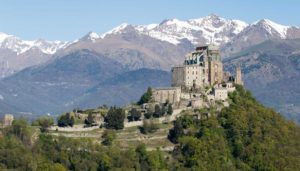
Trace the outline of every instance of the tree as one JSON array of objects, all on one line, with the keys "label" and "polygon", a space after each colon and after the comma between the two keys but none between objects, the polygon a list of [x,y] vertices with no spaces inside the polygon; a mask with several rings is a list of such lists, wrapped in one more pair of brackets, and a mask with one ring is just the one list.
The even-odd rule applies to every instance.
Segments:
[{"label": "tree", "polygon": [[108,129],[106,130],[105,130],[102,136],[103,139],[102,144],[104,145],[108,145],[106,146],[112,145],[113,140],[117,137],[116,136],[115,130]]},{"label": "tree", "polygon": [[152,96],[152,89],[149,87],[147,90],[147,92],[143,94],[138,102],[139,105],[141,105],[145,103],[147,103],[151,100]]},{"label": "tree", "polygon": [[53,118],[46,116],[45,117],[41,117],[32,122],[32,125],[35,126],[40,126],[41,133],[42,132],[47,132],[49,127],[53,125],[54,125],[54,121]]},{"label": "tree", "polygon": [[170,103],[168,106],[167,113],[168,115],[172,115],[173,111],[172,105]]},{"label": "tree", "polygon": [[92,125],[94,123],[95,123],[92,113],[91,112],[88,114],[88,116],[85,120],[86,127],[87,125],[88,127]]},{"label": "tree", "polygon": [[161,116],[161,109],[159,105],[157,103],[155,106],[155,110],[153,114],[153,116],[157,118]]},{"label": "tree", "polygon": [[64,127],[71,126],[71,127],[73,126],[75,121],[74,116],[71,116],[70,113],[65,113],[67,114],[61,115],[58,119],[58,126],[60,127]]},{"label": "tree", "polygon": [[30,145],[31,141],[31,136],[33,132],[32,128],[29,126],[27,120],[23,118],[21,118],[13,121],[12,126],[8,128],[8,133],[14,135],[27,145]]},{"label": "tree", "polygon": [[161,110],[161,116],[165,115],[166,111],[166,109],[165,105],[162,105]]},{"label": "tree", "polygon": [[128,120],[131,121],[136,121],[140,120],[141,116],[141,112],[137,111],[137,109],[136,108],[132,108],[129,113],[131,114],[128,116]]},{"label": "tree", "polygon": [[170,141],[174,143],[178,143],[178,141],[179,137],[184,135],[184,129],[182,124],[180,120],[178,119],[174,122],[174,126],[173,129],[170,130],[169,133],[168,137]]},{"label": "tree", "polygon": [[153,113],[149,112],[148,112],[144,114],[144,116],[146,119],[150,119],[153,115]]},{"label": "tree", "polygon": [[107,114],[106,118],[105,116],[105,121],[107,124],[107,128],[116,129],[123,129],[124,127],[125,112],[124,111],[122,108],[111,107]]}]

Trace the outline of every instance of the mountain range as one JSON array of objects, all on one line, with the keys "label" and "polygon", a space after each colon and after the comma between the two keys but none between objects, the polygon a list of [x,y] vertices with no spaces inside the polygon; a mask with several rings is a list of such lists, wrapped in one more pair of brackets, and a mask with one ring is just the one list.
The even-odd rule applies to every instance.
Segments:
[{"label": "mountain range", "polygon": [[[94,32],[90,32],[77,40],[71,41],[48,41],[40,39],[32,41],[26,41],[12,35],[0,33],[0,77],[4,78],[23,69],[31,66],[38,65],[58,56],[66,50],[79,48],[92,46],[102,52],[105,50],[105,53],[115,53],[111,55],[117,55],[121,53],[119,48],[112,49],[109,45],[102,45],[103,43],[110,44],[106,41],[112,41],[111,46],[117,47],[124,42],[119,42],[118,36],[126,35],[125,40],[139,39],[141,40],[137,43],[147,45],[141,41],[151,38],[159,40],[165,44],[169,43],[176,46],[185,47],[187,51],[196,46],[211,43],[219,45],[222,49],[223,56],[227,57],[244,49],[250,46],[258,44],[270,39],[291,39],[300,38],[300,28],[295,26],[287,26],[281,25],[269,20],[265,19],[249,24],[240,20],[230,19],[225,19],[213,14],[208,16],[196,19],[192,19],[184,21],[177,19],[167,19],[158,24],[140,25],[133,25],[124,23],[101,35]],[[156,66],[151,67],[165,70],[169,70],[172,63],[167,63],[158,59],[150,59]],[[149,67],[147,62],[134,64],[133,68],[138,68]],[[174,59],[170,59],[176,64],[181,61]],[[132,58],[126,63],[131,67]],[[162,58],[149,53],[153,58]],[[106,46],[109,49],[102,49]],[[165,56],[165,54],[158,54]],[[182,54],[177,55],[181,56]]]},{"label": "mountain range", "polygon": [[[185,54],[191,51],[197,46],[212,43],[219,45],[223,56],[225,69],[232,72],[237,64],[241,64],[247,88],[251,89],[256,97],[265,104],[283,112],[289,117],[297,120],[300,109],[300,101],[298,97],[296,85],[298,73],[297,66],[297,57],[300,47],[298,43],[300,36],[300,28],[295,26],[285,26],[266,19],[261,20],[250,24],[239,20],[225,19],[212,14],[205,17],[183,21],[178,19],[171,19],[165,20],[158,24],[140,25],[122,24],[111,30],[101,35],[91,32],[76,40],[68,42],[62,41],[49,41],[43,40],[25,41],[11,35],[0,33],[0,93],[0,113],[31,113],[38,114],[62,112],[77,107],[94,107],[103,103],[123,105],[137,100],[147,86],[168,86],[170,82],[170,67],[179,64],[183,61]],[[287,78],[291,89],[285,89],[284,84]],[[287,98],[292,94],[294,100],[288,102]],[[282,96],[282,92],[287,94]]]}]

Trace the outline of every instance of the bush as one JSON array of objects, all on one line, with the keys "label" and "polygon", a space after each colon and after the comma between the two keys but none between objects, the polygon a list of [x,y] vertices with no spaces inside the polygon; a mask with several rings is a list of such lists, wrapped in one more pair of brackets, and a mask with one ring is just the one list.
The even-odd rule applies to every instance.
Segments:
[{"label": "bush", "polygon": [[112,145],[113,141],[116,137],[116,133],[115,130],[113,130],[107,129],[109,130],[105,130],[102,136],[103,139],[102,144],[104,145],[108,145],[106,146]]},{"label": "bush", "polygon": [[152,120],[144,120],[143,123],[143,127],[141,128],[141,132],[144,134],[152,133],[156,132],[159,128],[159,125]]},{"label": "bush", "polygon": [[45,117],[41,117],[32,122],[32,126],[40,126],[41,133],[42,132],[47,132],[49,127],[53,125],[54,123],[54,122],[53,118],[46,116]]}]

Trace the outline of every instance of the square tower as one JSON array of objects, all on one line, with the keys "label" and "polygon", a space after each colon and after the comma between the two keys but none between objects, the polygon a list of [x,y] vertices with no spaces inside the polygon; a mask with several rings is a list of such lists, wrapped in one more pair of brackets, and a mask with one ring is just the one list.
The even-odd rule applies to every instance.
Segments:
[{"label": "square tower", "polygon": [[187,55],[184,61],[183,65],[172,67],[172,86],[181,87],[185,87],[189,88],[193,87],[198,88],[202,88],[208,85],[213,85],[216,83],[221,83],[223,79],[223,66],[221,60],[219,49],[218,47],[213,45],[208,45],[210,46],[205,46],[197,47],[195,51]]}]

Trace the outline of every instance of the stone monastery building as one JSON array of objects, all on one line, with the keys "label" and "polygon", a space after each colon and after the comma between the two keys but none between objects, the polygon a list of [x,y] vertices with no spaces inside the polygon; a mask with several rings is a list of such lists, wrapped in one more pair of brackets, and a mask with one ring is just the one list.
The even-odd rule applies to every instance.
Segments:
[{"label": "stone monastery building", "polygon": [[210,46],[197,47],[195,51],[187,55],[183,65],[174,67],[172,69],[172,87],[179,87],[183,86],[191,88],[192,87],[199,88],[210,85],[221,83],[223,79],[223,67],[220,54],[218,47],[213,45],[208,45]]},{"label": "stone monastery building", "polygon": [[195,51],[188,54],[187,55],[182,65],[172,67],[172,87],[162,88],[158,88],[153,90],[153,97],[155,102],[160,103],[164,103],[168,101],[173,104],[177,104],[180,102],[185,101],[186,103],[203,104],[203,97],[206,96],[211,101],[216,101],[218,100],[223,101],[227,100],[228,92],[235,90],[233,83],[239,84],[243,84],[242,80],[242,76],[240,67],[237,67],[236,80],[229,79],[229,76],[223,72],[223,66],[220,53],[219,47],[212,45],[197,47]]}]

